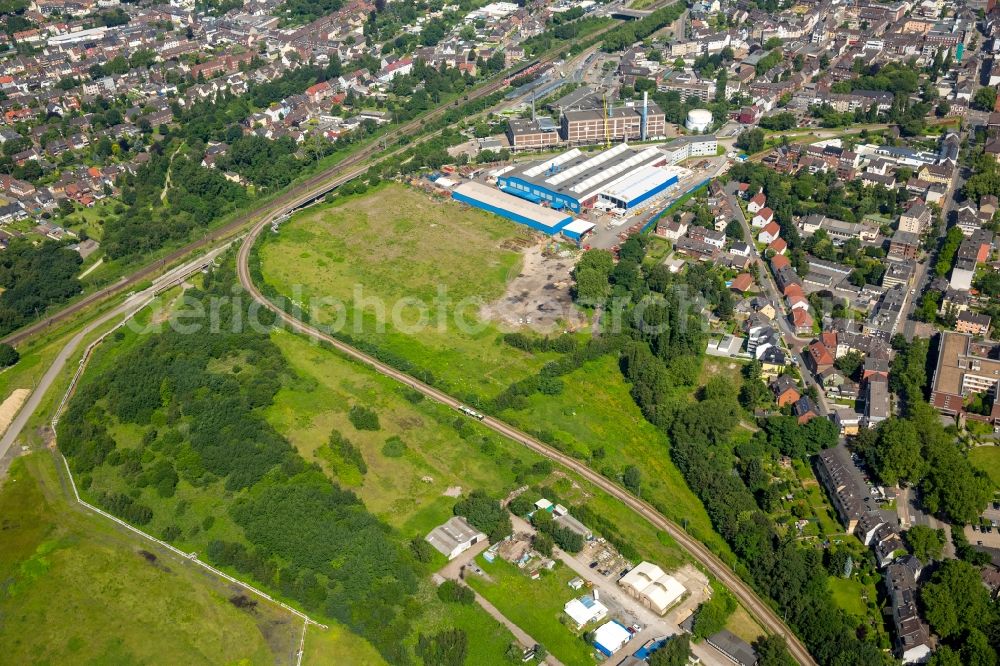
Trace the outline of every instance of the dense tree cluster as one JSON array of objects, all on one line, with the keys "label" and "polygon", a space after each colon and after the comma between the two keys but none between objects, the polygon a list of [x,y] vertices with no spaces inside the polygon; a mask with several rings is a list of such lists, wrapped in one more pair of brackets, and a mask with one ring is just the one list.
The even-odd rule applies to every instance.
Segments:
[{"label": "dense tree cluster", "polygon": [[670,5],[655,10],[647,16],[637,21],[626,22],[620,26],[605,33],[601,47],[606,52],[615,52],[624,50],[636,42],[641,41],[658,30],[672,23],[680,17],[687,8],[684,2],[676,2]]},{"label": "dense tree cluster", "polygon": [[712,595],[710,599],[702,603],[695,612],[692,633],[696,640],[702,640],[711,636],[723,629],[729,617],[737,608],[736,599],[724,588],[720,586],[714,586]]},{"label": "dense tree cluster", "polygon": [[979,573],[972,565],[959,560],[947,560],[932,574],[930,580],[921,587],[920,594],[925,616],[933,631],[945,641],[944,655],[939,658],[939,663],[958,663],[983,666],[997,663],[997,650],[1000,646],[998,635],[1000,631],[1000,608],[982,584]]},{"label": "dense tree cluster", "polygon": [[246,135],[234,140],[225,154],[218,162],[217,167],[222,170],[236,172],[254,184],[272,190],[286,186],[301,170],[302,164],[295,156],[298,147],[293,139],[287,136],[272,140],[254,135]]},{"label": "dense tree cluster", "polygon": [[650,657],[648,661],[650,666],[687,666],[691,655],[690,644],[690,639],[686,633],[680,633],[671,638],[664,646],[654,652]]},{"label": "dense tree cluster", "polygon": [[473,490],[469,495],[454,505],[454,514],[465,517],[469,523],[487,535],[491,542],[496,543],[510,534],[512,530],[510,516],[497,500],[492,498],[482,490]]},{"label": "dense tree cluster", "polygon": [[926,563],[941,559],[945,538],[943,529],[936,529],[922,525],[914,525],[907,530],[904,535],[907,544],[910,550],[921,562]]},{"label": "dense tree cluster", "polygon": [[542,535],[546,535],[551,538],[552,542],[566,552],[575,553],[581,551],[584,541],[581,535],[555,522],[551,513],[544,510],[537,510],[532,517],[532,524]]},{"label": "dense tree cluster", "polygon": [[[90,487],[94,502],[134,524],[149,524],[154,518],[174,520],[188,508],[187,500],[159,501],[151,508],[143,502],[145,492],[169,500],[182,481],[219,501],[236,527],[224,540],[208,540],[205,557],[217,565],[230,567],[298,602],[305,609],[337,620],[369,639],[391,663],[409,663],[412,659],[407,642],[413,617],[405,602],[417,591],[416,561],[428,561],[426,549],[401,547],[391,529],[367,511],[355,495],[332,484],[316,465],[307,463],[261,415],[291,371],[281,353],[266,333],[241,331],[235,320],[246,321],[250,298],[234,298],[235,272],[232,261],[206,277],[204,289],[189,289],[189,298],[206,305],[211,301],[218,307],[219,333],[186,335],[174,330],[146,336],[117,355],[113,364],[80,386],[60,423],[59,445],[86,489],[99,466],[113,467],[127,494]],[[114,423],[133,424],[144,431],[139,447],[118,447],[108,430]],[[168,540],[191,536],[172,522],[162,532]],[[195,527],[209,530],[215,518],[209,513]],[[330,438],[341,447],[343,437]]]},{"label": "dense tree cluster", "polygon": [[[110,259],[135,258],[153,252],[169,242],[176,242],[187,238],[193,229],[205,227],[225,214],[234,210],[248,199],[244,188],[226,179],[220,171],[200,166],[201,156],[193,151],[182,151],[177,155],[154,154],[149,162],[134,175],[128,174],[122,178],[122,200],[128,207],[122,216],[108,219],[104,227],[103,245],[106,254]],[[166,187],[168,170],[170,174],[170,186]]]},{"label": "dense tree cluster", "polygon": [[424,664],[439,666],[462,666],[465,662],[468,645],[466,633],[461,629],[454,628],[443,630],[431,636],[420,634],[418,638],[416,650],[418,656],[423,660]]},{"label": "dense tree cluster", "polygon": [[449,579],[441,583],[437,589],[437,596],[443,601],[447,603],[456,603],[464,605],[470,605],[475,602],[475,594],[470,588],[455,581]]},{"label": "dense tree cluster", "polygon": [[349,419],[354,427],[358,430],[377,431],[381,428],[377,412],[363,405],[353,405],[349,410],[348,415]]},{"label": "dense tree cluster", "polygon": [[0,368],[4,368],[9,367],[17,363],[20,358],[19,354],[14,347],[5,343],[0,343]]},{"label": "dense tree cluster", "polygon": [[[60,243],[48,240],[36,246],[27,240],[14,240],[0,255],[0,287],[4,288],[0,296],[0,335],[4,335],[28,323],[45,312],[49,306],[62,303],[80,293],[81,285],[77,277],[82,261],[80,255]],[[5,360],[11,359],[9,353]]]},{"label": "dense tree cluster", "polygon": [[368,468],[360,449],[337,431],[332,431],[328,441],[327,446],[332,453],[346,464],[354,468],[363,475],[367,473]]}]

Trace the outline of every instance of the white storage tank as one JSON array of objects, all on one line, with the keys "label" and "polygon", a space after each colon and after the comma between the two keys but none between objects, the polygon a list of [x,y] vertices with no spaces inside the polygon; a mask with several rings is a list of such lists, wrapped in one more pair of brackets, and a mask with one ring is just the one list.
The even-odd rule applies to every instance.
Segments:
[{"label": "white storage tank", "polygon": [[701,133],[706,131],[711,127],[713,120],[712,112],[706,109],[701,108],[697,108],[689,111],[687,115],[686,127],[689,131]]}]

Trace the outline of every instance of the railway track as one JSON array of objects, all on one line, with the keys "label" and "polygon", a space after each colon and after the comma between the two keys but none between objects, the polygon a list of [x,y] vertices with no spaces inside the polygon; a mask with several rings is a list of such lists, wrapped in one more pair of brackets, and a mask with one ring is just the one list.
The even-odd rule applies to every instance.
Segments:
[{"label": "railway track", "polygon": [[[121,293],[155,275],[169,266],[190,255],[217,243],[229,240],[263,217],[271,220],[284,211],[290,211],[325,194],[336,187],[366,172],[371,166],[397,155],[414,144],[396,147],[387,152],[376,142],[357,151],[325,170],[312,176],[258,208],[239,215],[227,224],[120,279],[113,284],[94,292],[56,313],[10,334],[0,341],[15,346],[24,342],[54,325],[66,321],[89,306]],[[405,123],[395,130],[394,136],[418,134],[424,124],[438,120],[453,108],[486,97],[506,87],[506,80],[500,79],[483,85],[462,98]],[[539,64],[547,64],[557,59],[557,54],[549,54],[539,59]],[[422,136],[418,143],[435,136],[440,130]]]},{"label": "railway track", "polygon": [[[732,592],[746,609],[771,633],[782,636],[787,642],[789,651],[798,663],[808,666],[816,664],[804,645],[768,604],[723,561],[700,542],[664,516],[652,505],[634,496],[582,463],[504,422],[491,416],[485,416],[479,421],[494,431],[515,441],[578,474],[620,501],[655,527],[666,532]],[[364,352],[339,340],[290,315],[270,301],[254,284],[249,267],[249,258],[256,240],[271,220],[265,217],[252,229],[240,246],[237,258],[237,272],[240,283],[255,300],[273,312],[294,331],[326,343],[347,356],[368,366],[383,375],[394,379],[429,398],[457,410],[463,407],[463,403],[446,393],[384,363]]]}]

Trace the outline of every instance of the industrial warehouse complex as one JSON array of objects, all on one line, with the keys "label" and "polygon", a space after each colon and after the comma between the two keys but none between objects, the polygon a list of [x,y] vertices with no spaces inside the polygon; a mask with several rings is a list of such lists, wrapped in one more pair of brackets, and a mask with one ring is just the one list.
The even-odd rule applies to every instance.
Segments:
[{"label": "industrial warehouse complex", "polygon": [[455,200],[496,214],[550,235],[561,234],[578,243],[596,226],[590,222],[573,218],[592,209],[602,210],[621,217],[631,215],[648,203],[666,194],[692,172],[677,165],[686,158],[717,155],[717,142],[715,136],[692,136],[679,138],[667,144],[632,147],[625,142],[592,154],[574,148],[553,157],[505,166],[490,174],[490,185],[475,181],[464,182],[451,191]]}]

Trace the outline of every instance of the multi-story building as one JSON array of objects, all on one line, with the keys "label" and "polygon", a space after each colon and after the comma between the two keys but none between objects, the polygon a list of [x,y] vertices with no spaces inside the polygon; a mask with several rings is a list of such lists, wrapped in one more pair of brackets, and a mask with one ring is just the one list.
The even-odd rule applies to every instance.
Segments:
[{"label": "multi-story building", "polygon": [[[944,331],[941,335],[937,363],[935,369],[932,386],[931,402],[940,412],[954,416],[963,413],[965,398],[974,393],[996,396],[997,386],[1000,381],[1000,361],[995,357],[1000,350],[995,344],[976,343],[970,333]],[[993,408],[990,418],[993,422],[1000,420],[1000,404]]]},{"label": "multi-story building", "polygon": [[918,612],[916,579],[920,572],[919,563],[912,562],[916,558],[907,558],[888,566],[885,572],[885,579],[896,636],[896,654],[905,664],[926,662],[932,652],[929,626],[920,617]]},{"label": "multi-story building", "polygon": [[521,150],[540,149],[558,145],[560,140],[555,123],[550,118],[544,117],[536,120],[515,118],[508,121],[507,136],[512,150]]},{"label": "multi-story building", "polygon": [[665,135],[665,113],[654,103],[649,103],[646,109],[646,122],[644,137],[642,127],[643,106],[626,106],[609,109],[606,114],[604,110],[588,110],[566,111],[562,117],[560,131],[563,139],[572,145],[600,144],[606,141],[615,142],[661,137]]}]

